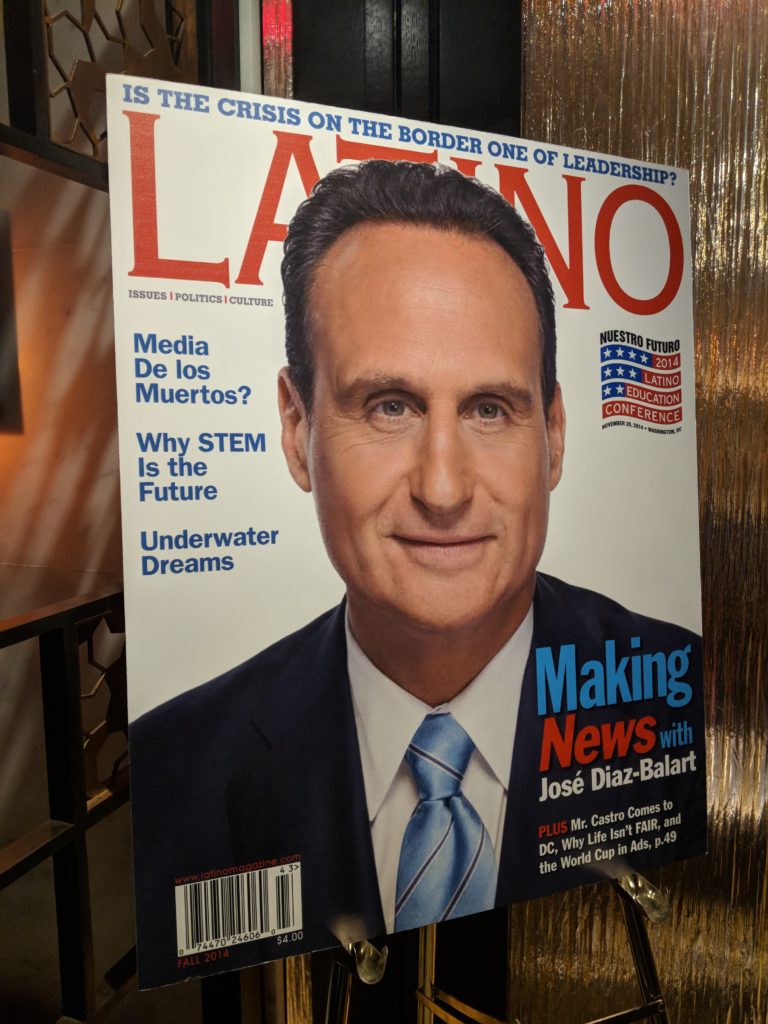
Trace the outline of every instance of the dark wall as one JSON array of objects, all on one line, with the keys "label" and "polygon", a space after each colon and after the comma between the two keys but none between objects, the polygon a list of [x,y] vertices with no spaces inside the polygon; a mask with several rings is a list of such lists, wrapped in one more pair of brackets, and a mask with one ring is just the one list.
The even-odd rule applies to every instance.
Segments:
[{"label": "dark wall", "polygon": [[486,0],[482,3],[468,3],[464,0],[340,0],[319,5],[315,0],[293,0],[294,94],[298,99],[398,115],[474,129],[517,135],[520,128],[520,0]]}]

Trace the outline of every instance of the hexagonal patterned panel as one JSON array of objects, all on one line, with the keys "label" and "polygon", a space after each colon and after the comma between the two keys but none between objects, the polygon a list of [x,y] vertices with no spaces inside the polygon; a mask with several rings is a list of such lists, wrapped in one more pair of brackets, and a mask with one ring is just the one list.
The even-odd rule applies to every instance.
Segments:
[{"label": "hexagonal patterned panel", "polygon": [[121,72],[177,81],[191,81],[184,45],[191,28],[192,0],[44,0],[44,17],[48,63],[48,84],[51,122],[50,141],[104,161],[106,156],[105,74],[111,72]]}]

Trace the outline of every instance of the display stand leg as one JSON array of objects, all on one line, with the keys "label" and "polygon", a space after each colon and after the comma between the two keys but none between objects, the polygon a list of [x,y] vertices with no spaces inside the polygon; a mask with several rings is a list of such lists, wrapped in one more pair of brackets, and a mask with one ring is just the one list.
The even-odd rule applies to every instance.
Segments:
[{"label": "display stand leg", "polygon": [[[611,883],[619,898],[631,953],[642,999],[641,1005],[592,1020],[587,1024],[633,1024],[644,1021],[660,1024],[670,1024],[645,923],[646,918],[657,924],[667,919],[669,912],[669,906],[665,896],[640,875],[630,874],[616,879]],[[420,929],[419,980],[416,995],[418,1006],[417,1024],[431,1024],[436,1020],[457,1024],[466,1019],[484,1024],[503,1024],[479,1009],[469,1006],[436,985],[435,973],[437,928],[433,925]],[[456,1014],[457,1010],[463,1015],[460,1019]]]},{"label": "display stand leg", "polygon": [[668,915],[668,906],[663,895],[640,875],[628,875],[614,880],[611,884],[619,897],[636,974],[643,1001],[641,1006],[590,1021],[589,1024],[631,1024],[642,1021],[652,1021],[661,1024],[670,1024],[652,950],[648,936],[645,921],[646,916],[653,921],[663,921]]},{"label": "display stand leg", "polygon": [[343,962],[342,957],[346,955],[341,952],[335,956],[329,985],[325,1019],[325,1024],[347,1024],[351,994],[353,964],[351,958],[347,958],[348,963]]}]

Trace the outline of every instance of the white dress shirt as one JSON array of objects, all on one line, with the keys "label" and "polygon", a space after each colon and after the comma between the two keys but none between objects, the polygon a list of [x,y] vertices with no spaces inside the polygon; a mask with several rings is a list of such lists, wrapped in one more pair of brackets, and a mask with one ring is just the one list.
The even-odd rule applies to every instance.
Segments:
[{"label": "white dress shirt", "polygon": [[404,831],[419,801],[414,779],[404,757],[409,743],[426,715],[437,710],[449,711],[469,735],[475,746],[460,789],[477,811],[491,839],[497,864],[499,859],[521,687],[533,631],[532,607],[516,632],[470,684],[452,700],[433,709],[388,678],[373,665],[354,638],[346,620],[348,668],[380,894],[387,933],[394,930],[397,872]]}]

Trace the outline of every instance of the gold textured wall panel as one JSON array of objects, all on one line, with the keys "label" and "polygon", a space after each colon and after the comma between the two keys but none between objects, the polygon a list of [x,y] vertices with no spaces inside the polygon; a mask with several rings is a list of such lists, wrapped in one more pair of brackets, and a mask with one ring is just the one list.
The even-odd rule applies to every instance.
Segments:
[{"label": "gold textured wall panel", "polygon": [[[764,1024],[768,1021],[768,760],[768,698],[766,672],[768,653],[768,230],[768,4],[759,0],[580,0],[525,0],[524,134],[530,138],[690,168],[694,251],[700,494],[711,824],[709,856],[655,874],[672,895],[672,918],[649,928],[673,1023]],[[577,1024],[639,1002],[617,900],[606,887],[595,887],[514,907],[511,912],[510,1017],[526,1024]]]}]

